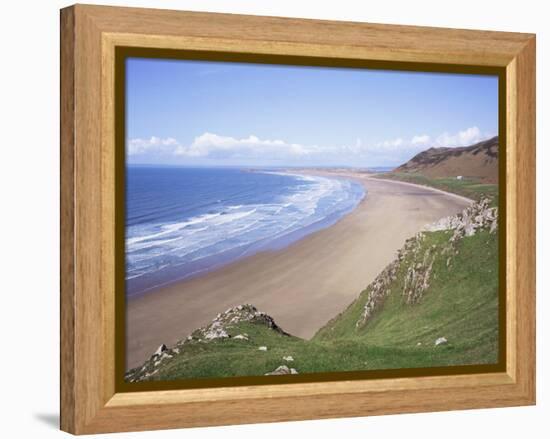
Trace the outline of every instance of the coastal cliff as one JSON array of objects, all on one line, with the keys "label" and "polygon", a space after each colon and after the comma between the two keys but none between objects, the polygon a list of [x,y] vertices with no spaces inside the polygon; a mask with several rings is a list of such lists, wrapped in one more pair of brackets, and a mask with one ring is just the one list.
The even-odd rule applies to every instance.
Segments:
[{"label": "coastal cliff", "polygon": [[397,253],[396,257],[347,309],[323,326],[311,340],[304,340],[287,333],[269,316],[249,304],[235,306],[218,315],[207,325],[192,332],[189,336],[170,347],[163,344],[141,365],[127,372],[125,379],[130,382],[208,377],[298,374],[315,372],[437,366],[459,364],[481,364],[497,362],[498,349],[498,210],[488,198],[483,198],[458,214],[427,225],[424,230],[409,239]]}]

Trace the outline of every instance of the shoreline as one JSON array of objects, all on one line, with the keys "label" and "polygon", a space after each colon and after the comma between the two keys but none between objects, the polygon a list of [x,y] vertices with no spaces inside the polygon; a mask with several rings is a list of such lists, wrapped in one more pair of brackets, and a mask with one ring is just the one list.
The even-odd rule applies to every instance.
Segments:
[{"label": "shoreline", "polygon": [[[450,192],[445,191],[431,186],[408,182],[404,181],[388,179],[381,179],[385,181],[398,183],[431,190],[445,195],[457,198],[457,199],[472,203],[476,201],[475,200],[462,195]],[[375,179],[378,177],[374,176],[369,177]]]},{"label": "shoreline", "polygon": [[349,171],[292,170],[299,173],[355,179],[363,184],[366,194],[355,209],[330,226],[314,232],[281,249],[262,251],[191,279],[186,279],[127,299],[127,368],[135,367],[148,358],[160,344],[173,344],[209,322],[219,313],[232,306],[250,303],[273,317],[284,330],[302,338],[310,338],[324,324],[346,308],[393,258],[406,239],[418,232],[427,224],[461,211],[471,200],[436,189],[414,184],[374,178],[372,174]]},{"label": "shoreline", "polygon": [[[229,265],[246,259],[259,253],[282,250],[312,234],[332,226],[354,211],[367,195],[365,187],[355,179],[347,178],[359,184],[363,191],[360,198],[352,208],[341,211],[333,212],[326,216],[298,229],[292,230],[271,238],[263,238],[254,243],[228,249],[220,253],[208,256],[195,264],[195,269],[185,274],[159,281],[159,283],[141,288],[128,294],[128,279],[126,300],[137,298],[147,294],[153,294],[158,290],[179,283],[203,276]],[[283,170],[276,173],[295,177],[316,176],[328,179],[341,179],[341,177],[327,174],[323,175],[310,173]],[[266,173],[275,173],[273,170]]]}]

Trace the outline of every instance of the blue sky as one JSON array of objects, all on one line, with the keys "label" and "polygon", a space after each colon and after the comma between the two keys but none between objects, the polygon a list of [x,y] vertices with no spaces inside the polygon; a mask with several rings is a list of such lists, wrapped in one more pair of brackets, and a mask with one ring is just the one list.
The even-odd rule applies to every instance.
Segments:
[{"label": "blue sky", "polygon": [[384,71],[376,70],[287,66],[130,58],[127,62],[127,162],[138,164],[278,166],[392,166],[401,164],[417,153],[432,146],[464,146],[498,134],[498,78],[494,76]]}]

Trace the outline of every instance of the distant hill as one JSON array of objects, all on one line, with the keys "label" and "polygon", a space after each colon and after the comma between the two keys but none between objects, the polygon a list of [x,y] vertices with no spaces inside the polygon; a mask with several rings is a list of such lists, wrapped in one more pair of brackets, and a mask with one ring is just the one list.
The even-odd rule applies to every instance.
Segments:
[{"label": "distant hill", "polygon": [[460,176],[476,178],[485,183],[498,183],[498,157],[499,143],[498,136],[466,147],[433,147],[418,154],[404,164],[393,170],[394,173],[417,173],[431,178],[444,177],[453,177]]}]

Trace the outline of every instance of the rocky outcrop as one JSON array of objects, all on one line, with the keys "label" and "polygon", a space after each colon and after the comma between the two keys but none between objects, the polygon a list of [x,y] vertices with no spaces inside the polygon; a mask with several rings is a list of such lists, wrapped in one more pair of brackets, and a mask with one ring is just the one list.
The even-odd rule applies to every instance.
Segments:
[{"label": "rocky outcrop", "polygon": [[424,292],[428,288],[436,255],[436,246],[431,246],[422,251],[420,245],[424,238],[425,234],[419,234],[417,238],[413,241],[415,245],[413,246],[412,255],[412,260],[409,264],[404,278],[404,282],[402,294],[406,303],[411,304],[419,302]]},{"label": "rocky outcrop", "polygon": [[368,288],[367,300],[360,319],[356,323],[357,328],[362,327],[372,315],[382,304],[385,300],[387,296],[391,293],[390,286],[396,278],[400,262],[399,258],[386,267],[375,279]]},{"label": "rocky outcrop", "polygon": [[161,344],[163,345],[160,345],[158,349],[157,349],[153,355],[160,355],[166,351],[168,349],[166,345],[165,344]]},{"label": "rocky outcrop", "polygon": [[178,347],[169,349],[166,345],[162,344],[148,360],[144,362],[142,366],[132,369],[125,374],[125,382],[136,382],[149,380],[157,374],[160,368],[166,361],[171,359],[181,351]]},{"label": "rocky outcrop", "polygon": [[265,375],[281,375],[298,374],[297,370],[293,368],[289,368],[289,367],[285,365],[281,365],[271,372],[265,373]]},{"label": "rocky outcrop", "polygon": [[[408,304],[414,304],[419,302],[430,285],[434,263],[438,257],[444,257],[446,266],[451,268],[453,256],[457,254],[457,243],[465,237],[472,236],[482,230],[487,230],[491,233],[496,233],[498,226],[498,209],[490,206],[490,200],[486,198],[478,202],[473,203],[459,214],[444,218],[434,223],[425,226],[423,230],[405,242],[404,246],[399,250],[397,258],[384,269],[367,288],[367,299],[360,317],[356,323],[357,328],[363,327],[377,310],[382,306],[388,296],[400,270],[404,271],[402,294],[404,302]],[[432,245],[428,247],[424,244],[427,232],[445,231],[452,232],[447,242],[441,246]]]},{"label": "rocky outcrop", "polygon": [[474,235],[477,231],[487,229],[492,233],[496,232],[498,225],[498,209],[495,207],[490,207],[490,201],[487,197],[480,201],[472,204],[460,213],[456,215],[444,218],[434,223],[427,225],[423,231],[430,231],[453,230],[453,240],[461,239],[461,237]]},{"label": "rocky outcrop", "polygon": [[[230,308],[223,313],[217,315],[210,324],[193,332],[185,341],[197,341],[201,342],[214,340],[216,339],[231,338],[230,333],[227,331],[238,323],[247,322],[262,325],[267,327],[283,335],[289,335],[277,325],[272,317],[263,312],[258,311],[253,305],[247,304]],[[244,335],[238,339],[249,339]]]},{"label": "rocky outcrop", "polygon": [[[238,333],[233,336],[231,334],[234,327],[240,323],[246,322],[264,326],[274,331],[283,336],[290,336],[275,323],[274,319],[265,313],[257,310],[253,305],[247,304],[230,308],[223,313],[218,314],[209,324],[196,330],[186,338],[178,342],[174,347],[170,348],[163,344],[159,347],[149,359],[144,362],[142,366],[132,369],[125,374],[125,380],[128,382],[136,382],[152,379],[167,362],[181,353],[189,343],[210,343],[216,340],[220,341],[226,339],[238,340],[244,343],[249,342],[249,336],[245,333]],[[267,347],[260,345],[259,350],[267,351]]]}]

